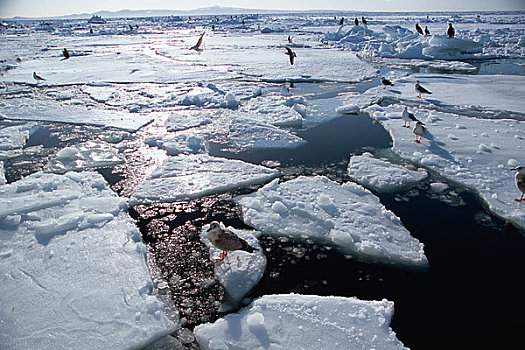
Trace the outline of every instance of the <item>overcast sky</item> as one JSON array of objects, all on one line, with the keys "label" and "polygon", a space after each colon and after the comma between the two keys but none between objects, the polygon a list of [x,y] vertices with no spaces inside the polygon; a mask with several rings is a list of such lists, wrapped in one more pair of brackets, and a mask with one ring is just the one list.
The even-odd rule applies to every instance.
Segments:
[{"label": "overcast sky", "polygon": [[37,17],[56,16],[79,13],[90,13],[102,10],[116,11],[123,9],[139,10],[150,9],[162,9],[185,10],[217,5],[227,7],[235,7],[261,9],[301,10],[320,9],[327,9],[357,11],[457,11],[462,10],[477,11],[500,10],[525,10],[525,0],[361,0],[357,1],[353,0],[266,0],[262,1],[252,0],[194,0],[190,1],[166,0],[70,0],[0,0],[0,17],[5,18],[16,16]]}]

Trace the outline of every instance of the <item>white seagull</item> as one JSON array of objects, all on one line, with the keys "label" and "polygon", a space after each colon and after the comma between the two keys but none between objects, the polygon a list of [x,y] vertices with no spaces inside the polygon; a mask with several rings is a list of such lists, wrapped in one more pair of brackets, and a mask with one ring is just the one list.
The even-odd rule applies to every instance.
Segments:
[{"label": "white seagull", "polygon": [[255,250],[259,250],[251,246],[243,239],[239,237],[229,229],[223,229],[217,221],[210,222],[210,226],[207,231],[208,235],[208,238],[213,245],[222,251],[219,257],[220,258],[215,261],[219,262],[223,261],[227,255],[228,251],[242,250],[251,253]]},{"label": "white seagull", "polygon": [[[406,106],[405,106],[402,112],[402,119],[404,120],[404,124],[403,127],[411,128],[410,127],[410,122],[412,121],[417,122],[419,121],[412,113],[408,112],[408,110]],[[408,126],[407,124],[408,121]]]},{"label": "white seagull", "polygon": [[415,84],[415,90],[418,94],[418,98],[421,98],[421,94],[433,94],[425,88],[423,87],[419,84],[419,80],[417,80]]},{"label": "white seagull", "polygon": [[515,176],[515,181],[516,185],[518,188],[522,193],[520,198],[514,200],[518,202],[525,201],[524,194],[525,196],[525,167],[520,165],[515,168],[511,169],[513,171],[517,171],[516,175]]},{"label": "white seagull", "polygon": [[425,124],[420,121],[417,121],[415,127],[413,128],[413,132],[416,136],[416,138],[414,142],[419,143],[421,142],[421,136],[422,136],[426,133],[426,129],[423,125]]},{"label": "white seagull", "polygon": [[40,76],[35,72],[33,72],[33,78],[38,81],[42,81],[47,80],[45,79]]}]

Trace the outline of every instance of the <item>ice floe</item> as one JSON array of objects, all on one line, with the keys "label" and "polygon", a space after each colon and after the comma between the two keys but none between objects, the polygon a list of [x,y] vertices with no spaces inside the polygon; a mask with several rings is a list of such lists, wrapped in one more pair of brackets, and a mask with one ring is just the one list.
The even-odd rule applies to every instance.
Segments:
[{"label": "ice floe", "polygon": [[0,113],[5,119],[58,122],[83,125],[90,125],[115,128],[130,131],[136,131],[141,127],[151,122],[151,118],[138,114],[96,109],[89,109],[81,107],[66,105],[58,102],[24,98],[4,100],[0,102]]},{"label": "ice floe", "polygon": [[214,322],[196,326],[194,333],[202,350],[217,350],[237,348],[250,349],[383,349],[408,349],[396,337],[389,325],[394,311],[393,303],[385,299],[378,301],[364,301],[354,298],[290,294],[263,296],[237,313],[228,315]]},{"label": "ice floe", "polygon": [[394,140],[393,151],[417,164],[421,164],[442,174],[450,179],[463,184],[477,191],[493,212],[512,221],[518,226],[525,227],[525,212],[523,204],[513,201],[520,194],[514,183],[514,173],[508,170],[523,162],[525,122],[508,119],[489,119],[471,118],[457,114],[440,112],[421,108],[412,110],[416,118],[426,123],[427,133],[423,138],[421,144],[414,143],[414,136],[411,130],[401,127],[400,114],[404,106],[394,105],[383,107],[375,105],[364,110],[385,126]]},{"label": "ice floe", "polygon": [[409,188],[426,178],[428,174],[424,169],[410,170],[404,167],[393,164],[387,161],[375,158],[372,154],[367,153],[357,156],[352,156],[348,168],[348,174],[352,179],[362,185],[379,192],[394,192],[403,189]]},{"label": "ice floe", "polygon": [[214,157],[203,154],[196,155],[182,155],[175,157],[170,157],[145,180],[139,186],[129,201],[134,205],[144,203],[186,200],[223,192],[249,185],[266,183],[280,174],[275,170],[237,160]]},{"label": "ice floe", "polygon": [[151,294],[151,279],[146,263],[146,250],[139,231],[127,213],[127,203],[111,191],[102,176],[93,172],[71,173],[64,175],[47,174],[39,172],[13,183],[0,186],[0,291],[3,307],[0,311],[0,342],[4,347],[22,349],[49,348],[87,348],[91,349],[112,348],[139,348],[176,329],[174,324],[165,317],[162,303]]},{"label": "ice floe", "polygon": [[3,161],[0,161],[0,185],[4,185],[7,182],[5,176],[4,164]]},{"label": "ice floe", "polygon": [[5,159],[9,158],[10,151],[23,148],[30,136],[40,128],[37,124],[32,122],[28,123],[21,123],[17,123],[9,124],[5,126],[0,127],[0,159]]},{"label": "ice floe", "polygon": [[85,170],[89,168],[109,167],[123,162],[122,158],[118,155],[118,150],[109,144],[103,142],[87,141],[87,142],[64,148],[59,151],[49,162],[44,169],[49,172],[60,173],[64,173],[70,171],[76,171]]},{"label": "ice floe", "polygon": [[207,232],[209,225],[206,225],[202,228],[201,237],[202,242],[209,248],[211,261],[214,263],[214,271],[218,280],[225,290],[225,298],[221,307],[221,311],[226,311],[238,305],[244,297],[260,280],[266,268],[266,258],[258,242],[259,232],[253,231],[236,229],[231,227],[227,228],[246,241],[253,247],[259,249],[251,253],[240,250],[229,252],[226,258],[221,262],[215,261],[221,251],[210,243]]},{"label": "ice floe", "polygon": [[203,137],[191,132],[178,132],[174,133],[170,133],[160,136],[151,136],[145,139],[145,143],[151,146],[156,146],[167,151],[168,155],[189,154],[207,153],[209,149],[208,141]]},{"label": "ice floe", "polygon": [[211,123],[211,118],[205,114],[201,112],[186,111],[182,112],[174,113],[170,114],[166,121],[166,129],[169,131],[180,131],[190,129],[190,128],[202,126]]},{"label": "ice floe", "polygon": [[423,244],[410,235],[397,216],[383,207],[378,198],[359,185],[349,182],[341,185],[321,176],[309,177],[301,176],[295,179],[281,183],[276,179],[252,194],[234,198],[242,206],[243,221],[265,234],[277,236],[291,236],[299,239],[308,238],[323,244],[334,245],[346,254],[353,254],[359,259],[390,263],[399,263],[414,266],[426,266],[428,263],[423,250]]}]

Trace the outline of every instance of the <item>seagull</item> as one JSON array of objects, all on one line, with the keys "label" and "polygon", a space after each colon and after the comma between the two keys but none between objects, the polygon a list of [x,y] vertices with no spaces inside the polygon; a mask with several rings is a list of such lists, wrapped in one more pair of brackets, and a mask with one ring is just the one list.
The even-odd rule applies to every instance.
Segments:
[{"label": "seagull", "polygon": [[383,89],[386,89],[386,86],[394,86],[394,84],[390,81],[386,79],[383,77],[381,77],[381,82],[383,86]]},{"label": "seagull", "polygon": [[454,37],[455,33],[455,29],[453,28],[452,23],[449,23],[449,26],[447,32],[449,38],[450,38]]},{"label": "seagull", "polygon": [[287,40],[288,40],[289,43],[292,43],[293,37],[294,36],[288,36]]},{"label": "seagull", "polygon": [[203,50],[204,49],[200,48],[202,44],[203,40],[203,38],[206,32],[203,32],[197,42],[194,46],[190,48],[190,50],[203,51]]},{"label": "seagull", "polygon": [[419,25],[419,23],[416,23],[415,27],[418,33],[422,35],[423,35],[423,31],[422,29]]},{"label": "seagull", "polygon": [[426,129],[423,125],[425,124],[420,121],[417,121],[415,127],[413,128],[413,132],[416,136],[416,140],[413,142],[420,143],[421,137],[421,136],[425,134],[426,133]]},{"label": "seagull", "polygon": [[344,23],[344,17],[341,17],[339,24],[339,25],[343,25]]},{"label": "seagull", "polygon": [[419,84],[419,80],[417,80],[415,84],[415,90],[418,94],[417,98],[421,98],[421,94],[433,94],[425,88],[423,87]]},{"label": "seagull", "polygon": [[515,181],[516,185],[518,188],[522,193],[520,198],[514,200],[518,202],[525,201],[524,194],[525,196],[525,167],[520,165],[515,168],[511,169],[513,171],[517,171],[516,175],[515,176]]},{"label": "seagull", "polygon": [[425,27],[424,31],[425,35],[430,35],[430,30],[429,32],[428,26],[425,26]]},{"label": "seagull", "polygon": [[[419,121],[412,113],[408,112],[408,110],[406,106],[405,106],[402,112],[402,119],[404,120],[404,124],[403,127],[411,128],[410,127],[410,122],[413,121],[417,123]],[[408,126],[407,124],[408,121]]]},{"label": "seagull", "polygon": [[63,56],[66,58],[64,59],[68,59],[70,56],[70,55],[67,49],[67,48],[64,48],[62,54],[63,52]]},{"label": "seagull", "polygon": [[361,19],[363,24],[363,25],[367,25],[367,22],[365,18],[364,17],[363,15]]},{"label": "seagull", "polygon": [[243,239],[239,237],[234,233],[230,230],[221,228],[220,224],[216,221],[210,222],[210,226],[207,231],[208,235],[208,238],[213,245],[222,251],[222,252],[216,262],[222,262],[226,256],[228,251],[242,250],[251,253],[255,250],[259,250],[251,246]]},{"label": "seagull", "polygon": [[45,79],[40,76],[35,72],[33,72],[33,78],[38,81],[40,81],[47,80]]},{"label": "seagull", "polygon": [[359,22],[357,18],[355,18],[354,22],[356,26],[359,26]]},{"label": "seagull", "polygon": [[289,55],[289,57],[291,65],[295,64],[294,63],[294,58],[297,57],[296,53],[289,48],[290,47],[285,46],[285,49],[288,51],[284,54]]}]

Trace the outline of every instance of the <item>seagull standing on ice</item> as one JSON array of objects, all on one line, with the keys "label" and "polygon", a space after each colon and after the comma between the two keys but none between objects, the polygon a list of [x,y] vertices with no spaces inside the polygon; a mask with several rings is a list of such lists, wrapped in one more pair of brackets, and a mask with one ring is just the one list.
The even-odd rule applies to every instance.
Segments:
[{"label": "seagull standing on ice", "polygon": [[422,35],[424,34],[422,29],[419,25],[419,23],[416,23],[415,27],[418,33]]},{"label": "seagull standing on ice", "polygon": [[425,35],[430,35],[430,30],[429,32],[428,26],[425,26],[425,27],[424,31]]},{"label": "seagull standing on ice", "polygon": [[514,171],[518,171],[517,172],[515,176],[515,181],[516,185],[518,188],[522,193],[520,198],[514,200],[518,202],[525,201],[524,194],[525,196],[525,167],[520,165],[513,169],[510,170]]},{"label": "seagull standing on ice", "polygon": [[394,84],[390,81],[383,77],[381,77],[381,82],[383,86],[383,89],[386,89],[386,86],[394,86]]},{"label": "seagull standing on ice", "polygon": [[415,127],[413,128],[413,132],[416,136],[416,138],[414,142],[419,143],[421,142],[421,136],[422,136],[426,133],[426,129],[423,125],[425,124],[420,121],[417,121]]},{"label": "seagull standing on ice", "polygon": [[67,48],[64,48],[63,51],[63,57],[64,55],[65,59],[68,59],[70,56],[69,52],[68,52]]},{"label": "seagull standing on ice", "polygon": [[365,18],[364,17],[363,15],[361,19],[363,24],[363,25],[367,25],[367,22]]},{"label": "seagull standing on ice", "polygon": [[447,32],[449,38],[451,38],[455,36],[455,30],[452,25],[452,23],[449,23],[449,26]]},{"label": "seagull standing on ice", "polygon": [[415,84],[415,90],[418,94],[417,98],[421,98],[421,94],[433,94],[425,88],[423,87],[419,84],[419,80],[417,80]]},{"label": "seagull standing on ice", "polygon": [[359,26],[359,21],[356,17],[354,21],[354,22],[356,26]]},{"label": "seagull standing on ice", "polygon": [[210,226],[207,231],[208,234],[208,238],[213,245],[222,251],[219,257],[220,258],[215,261],[219,262],[223,261],[226,256],[228,251],[242,250],[251,253],[255,250],[259,250],[251,246],[243,239],[239,237],[234,233],[230,230],[221,228],[220,224],[216,221],[210,222]]},{"label": "seagull standing on ice", "polygon": [[289,55],[290,63],[292,66],[294,63],[294,58],[297,57],[296,53],[289,48],[290,47],[285,46],[285,49],[288,51],[284,54]]},{"label": "seagull standing on ice", "polygon": [[343,25],[344,23],[344,17],[341,17],[339,24],[339,25]]},{"label": "seagull standing on ice", "polygon": [[203,50],[204,49],[200,48],[202,44],[203,40],[203,38],[206,32],[203,32],[195,45],[190,48],[190,50],[203,51]]},{"label": "seagull standing on ice", "polygon": [[33,72],[33,78],[37,81],[42,81],[47,80],[45,79],[40,76],[35,72]]},{"label": "seagull standing on ice", "polygon": [[[404,124],[403,127],[411,128],[410,127],[410,122],[414,121],[415,123],[419,122],[419,121],[412,113],[408,112],[408,110],[406,106],[405,106],[402,112],[402,119],[404,120]],[[408,121],[408,126],[407,124]]]}]

